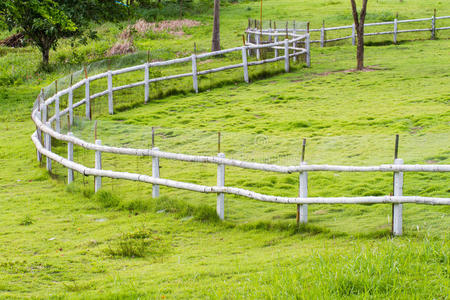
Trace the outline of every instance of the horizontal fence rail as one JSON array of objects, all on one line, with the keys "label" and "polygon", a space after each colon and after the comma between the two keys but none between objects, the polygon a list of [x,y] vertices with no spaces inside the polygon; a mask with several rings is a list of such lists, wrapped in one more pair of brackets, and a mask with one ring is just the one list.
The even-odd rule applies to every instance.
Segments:
[{"label": "horizontal fence rail", "polygon": [[[325,27],[325,23],[324,21],[321,28],[314,28],[309,29],[309,25],[306,29],[302,28],[260,28],[258,22],[249,21],[249,27],[246,31],[248,35],[255,35],[255,40],[258,40],[260,35],[269,35],[274,37],[281,36],[285,36],[286,34],[308,32],[306,33],[315,32],[320,32],[320,40],[310,40],[310,43],[320,43],[321,47],[325,47],[327,42],[332,42],[349,39],[352,39],[352,44],[355,45],[357,36],[356,32],[355,25],[350,25],[331,27]],[[430,38],[432,39],[436,38],[436,32],[442,30],[449,30],[450,26],[437,27],[438,20],[450,19],[450,16],[445,16],[437,17],[435,15],[429,18],[423,18],[407,20],[400,20],[396,18],[392,21],[372,23],[368,23],[364,24],[364,27],[371,27],[393,25],[392,30],[376,32],[365,32],[363,36],[393,35],[393,42],[397,44],[397,35],[401,33],[422,32],[430,32]],[[407,29],[399,30],[399,24],[414,23],[418,22],[429,22],[430,28]],[[349,30],[348,29],[352,30],[352,34],[330,39],[327,39],[327,31]]]},{"label": "horizontal fence rail", "polygon": [[[160,62],[151,62],[118,70],[114,70],[88,77],[86,72],[85,78],[45,99],[42,92],[35,102],[30,116],[37,127],[31,138],[36,148],[39,162],[46,156],[46,169],[51,172],[53,160],[68,169],[68,184],[74,181],[74,171],[86,176],[95,176],[95,192],[101,189],[103,177],[145,182],[153,185],[152,197],[159,197],[159,185],[203,193],[217,193],[217,212],[220,218],[224,219],[224,194],[238,195],[259,201],[300,205],[299,222],[307,223],[307,204],[343,204],[390,203],[394,204],[393,229],[394,235],[402,235],[401,216],[401,203],[413,203],[437,205],[450,205],[450,198],[445,198],[414,196],[403,196],[403,172],[450,172],[450,165],[405,165],[402,160],[396,159],[393,164],[368,166],[309,165],[305,162],[292,166],[286,166],[249,162],[226,158],[224,153],[213,156],[190,155],[161,151],[157,148],[143,149],[116,147],[105,145],[98,139],[93,144],[74,136],[71,132],[61,134],[61,118],[67,114],[70,129],[73,124],[74,109],[83,105],[86,107],[86,118],[91,119],[91,101],[96,98],[107,95],[109,113],[114,114],[114,91],[145,85],[145,102],[147,102],[149,93],[149,83],[159,81],[192,76],[194,91],[198,92],[198,75],[200,75],[237,68],[244,68],[244,81],[249,82],[248,71],[249,66],[285,60],[285,72],[289,71],[291,59],[296,60],[299,55],[305,55],[308,67],[310,59],[310,33],[287,32],[282,35],[251,30],[246,30],[248,36],[257,35],[256,42],[253,36],[246,41],[244,46],[228,49]],[[339,197],[307,197],[308,173],[314,171],[347,172],[394,172],[394,196]],[[225,186],[225,166],[254,170],[289,174],[296,173],[300,174],[299,197],[285,197],[263,194],[240,188]],[[217,186],[208,186],[160,178],[159,169],[159,159],[164,159],[195,163],[217,164]],[[137,156],[152,156],[152,176],[140,174],[102,169],[102,153]],[[242,52],[242,63],[219,67],[199,72],[197,68],[197,59],[206,58],[236,51]],[[192,72],[149,79],[149,69],[153,67],[166,66],[180,63],[192,63]],[[95,152],[95,168],[90,168],[74,161],[74,146]],[[136,71],[145,71],[144,80],[114,87],[112,80],[113,76]],[[91,95],[90,87],[91,82],[107,77],[108,89]],[[52,152],[52,139],[67,143],[67,158]],[[84,87],[84,98],[74,102],[74,91]],[[274,57],[263,59],[260,51],[267,49],[275,53]],[[60,97],[68,95],[67,108],[60,109]],[[257,55],[257,61],[248,61],[248,53]],[[278,41],[279,36],[285,36],[284,40]],[[306,48],[299,47],[302,43]]]}]

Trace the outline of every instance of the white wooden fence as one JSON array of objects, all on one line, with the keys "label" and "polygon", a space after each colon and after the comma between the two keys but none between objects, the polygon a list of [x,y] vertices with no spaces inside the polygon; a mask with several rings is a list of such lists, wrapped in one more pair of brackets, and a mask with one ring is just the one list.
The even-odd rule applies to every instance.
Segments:
[{"label": "white wooden fence", "polygon": [[[155,62],[108,72],[88,77],[73,85],[56,93],[47,99],[43,99],[42,92],[35,103],[31,116],[36,126],[36,130],[31,137],[36,148],[38,161],[42,161],[42,155],[46,156],[46,167],[49,173],[52,169],[52,160],[68,168],[68,184],[74,181],[74,171],[86,176],[95,176],[95,192],[102,188],[102,177],[145,182],[153,185],[152,197],[159,197],[159,185],[205,193],[217,193],[217,215],[224,220],[224,194],[233,194],[261,201],[299,205],[300,222],[307,223],[307,205],[321,203],[333,204],[338,203],[350,204],[361,203],[393,203],[393,235],[402,235],[402,203],[413,203],[450,205],[450,198],[438,198],[415,196],[402,196],[403,172],[450,172],[450,165],[404,165],[401,159],[394,160],[394,164],[375,166],[308,165],[304,162],[296,166],[283,166],[248,162],[225,158],[225,153],[219,153],[217,157],[189,155],[161,151],[157,148],[145,149],[122,148],[103,145],[100,140],[90,143],[74,136],[71,132],[61,133],[61,117],[68,114],[69,124],[73,124],[74,109],[85,104],[86,118],[91,119],[90,100],[108,94],[109,113],[114,113],[113,92],[120,90],[145,85],[145,102],[149,94],[149,83],[188,76],[192,76],[194,90],[198,91],[198,75],[242,67],[244,71],[244,78],[248,83],[248,66],[285,60],[285,70],[289,72],[289,62],[291,58],[304,53],[309,61],[309,34],[303,35],[290,34],[291,39],[260,45],[251,45],[161,62]],[[308,197],[308,172],[314,171],[349,172],[394,172],[394,196],[343,197]],[[225,166],[279,173],[299,173],[299,197],[284,197],[262,194],[240,188],[225,186]],[[217,186],[207,186],[160,178],[159,169],[159,159],[165,159],[196,163],[217,164]],[[121,155],[152,156],[152,175],[139,174],[102,169],[102,153],[111,153]],[[241,50],[243,63],[199,72],[196,66],[197,59],[226,53]],[[148,74],[151,67],[168,65],[192,61],[192,73],[180,74],[151,79]],[[139,70],[145,70],[144,81],[116,87],[112,83],[112,76]],[[264,48],[273,48],[277,50],[284,50],[284,55],[260,61],[248,62],[247,57],[248,50],[259,50]],[[95,152],[95,168],[88,167],[74,161],[74,145]],[[108,90],[90,95],[90,83],[101,78],[108,78]],[[62,157],[52,151],[52,138],[67,143],[67,157]],[[74,103],[74,91],[84,86],[85,98]],[[68,106],[61,110],[59,99],[68,94]],[[293,44],[303,40],[307,48],[300,48]],[[49,117],[49,105],[55,105],[54,115]]]},{"label": "white wooden fence", "polygon": [[[255,40],[257,45],[260,39],[260,35],[270,33],[274,35],[283,35],[287,32],[292,33],[313,32],[320,32],[320,40],[311,40],[310,43],[320,43],[320,47],[325,47],[327,42],[333,42],[342,40],[351,39],[354,46],[356,43],[356,33],[355,24],[335,27],[325,27],[325,22],[323,22],[321,28],[312,29],[306,28],[308,29],[295,28],[295,22],[293,28],[282,28],[278,29],[274,28],[265,28],[261,29],[256,27],[258,22],[249,21],[250,26],[247,30],[248,40]],[[376,32],[365,32],[363,36],[389,35],[393,35],[393,42],[397,44],[397,38],[398,34],[414,32],[430,32],[430,38],[435,40],[437,31],[450,29],[450,26],[441,27],[437,27],[438,20],[450,19],[450,16],[445,16],[437,17],[434,15],[429,18],[425,18],[406,20],[399,20],[396,18],[392,21],[373,23],[368,23],[364,24],[364,27],[382,26],[391,25],[393,30]],[[430,22],[430,28],[410,29],[399,29],[401,24],[410,23],[425,22]],[[337,38],[327,39],[327,31],[349,30],[350,28],[352,31],[351,35],[342,36]]]}]

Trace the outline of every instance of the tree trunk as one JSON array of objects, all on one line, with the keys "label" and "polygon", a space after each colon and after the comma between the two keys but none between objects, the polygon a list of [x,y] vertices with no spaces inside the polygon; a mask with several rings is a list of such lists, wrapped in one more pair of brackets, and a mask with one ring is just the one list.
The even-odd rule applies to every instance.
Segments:
[{"label": "tree trunk", "polygon": [[50,47],[46,48],[42,48],[41,50],[42,54],[42,62],[44,66],[48,65],[49,63],[49,57]]},{"label": "tree trunk", "polygon": [[358,40],[357,47],[357,70],[363,70],[364,68],[364,26],[367,8],[367,4],[368,0],[363,0],[362,6],[359,18],[358,17],[358,12],[356,6],[355,0],[350,0],[351,2],[352,8],[352,12]]},{"label": "tree trunk", "polygon": [[212,45],[212,51],[219,51],[220,49],[220,0],[214,0],[214,15],[213,26]]},{"label": "tree trunk", "polygon": [[360,24],[360,28],[357,29],[357,39],[358,37],[357,46],[357,70],[363,70],[364,68],[364,24]]}]

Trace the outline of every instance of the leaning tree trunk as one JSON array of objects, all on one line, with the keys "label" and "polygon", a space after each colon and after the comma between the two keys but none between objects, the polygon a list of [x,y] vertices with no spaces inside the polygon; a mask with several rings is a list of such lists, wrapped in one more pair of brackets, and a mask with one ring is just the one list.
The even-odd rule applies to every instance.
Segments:
[{"label": "leaning tree trunk", "polygon": [[220,49],[220,0],[214,0],[214,15],[213,26],[212,45],[212,51],[219,51]]},{"label": "leaning tree trunk", "polygon": [[358,12],[356,6],[355,0],[350,0],[351,2],[352,8],[352,12],[358,40],[357,47],[357,70],[363,70],[364,68],[364,26],[367,8],[367,4],[368,0],[363,0],[362,6],[360,14],[358,19]]}]

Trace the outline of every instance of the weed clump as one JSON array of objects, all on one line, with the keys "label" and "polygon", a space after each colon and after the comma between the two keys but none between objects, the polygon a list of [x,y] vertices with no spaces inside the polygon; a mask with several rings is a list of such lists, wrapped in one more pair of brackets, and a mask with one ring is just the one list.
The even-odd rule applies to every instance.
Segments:
[{"label": "weed clump", "polygon": [[161,255],[165,252],[166,248],[164,244],[160,238],[153,235],[152,231],[146,228],[142,228],[133,232],[127,233],[122,233],[120,237],[115,241],[111,243],[106,251],[106,253],[112,256],[117,257],[128,257],[132,258],[137,257],[144,257],[148,255],[156,256]]},{"label": "weed clump", "polygon": [[215,223],[221,220],[218,217],[214,208],[208,206],[203,204],[198,206],[194,206],[189,204],[184,201],[179,200],[166,197],[160,197],[155,200],[155,207],[154,205],[155,212],[165,212],[175,214],[178,218],[193,217],[194,220],[207,223]]},{"label": "weed clump", "polygon": [[26,226],[32,225],[34,222],[34,221],[31,217],[27,215],[28,216],[25,216],[23,220],[19,223],[19,225]]},{"label": "weed clump", "polygon": [[118,207],[120,203],[120,199],[116,196],[110,192],[102,190],[101,190],[95,194],[95,200],[101,204],[104,208],[113,208]]}]

